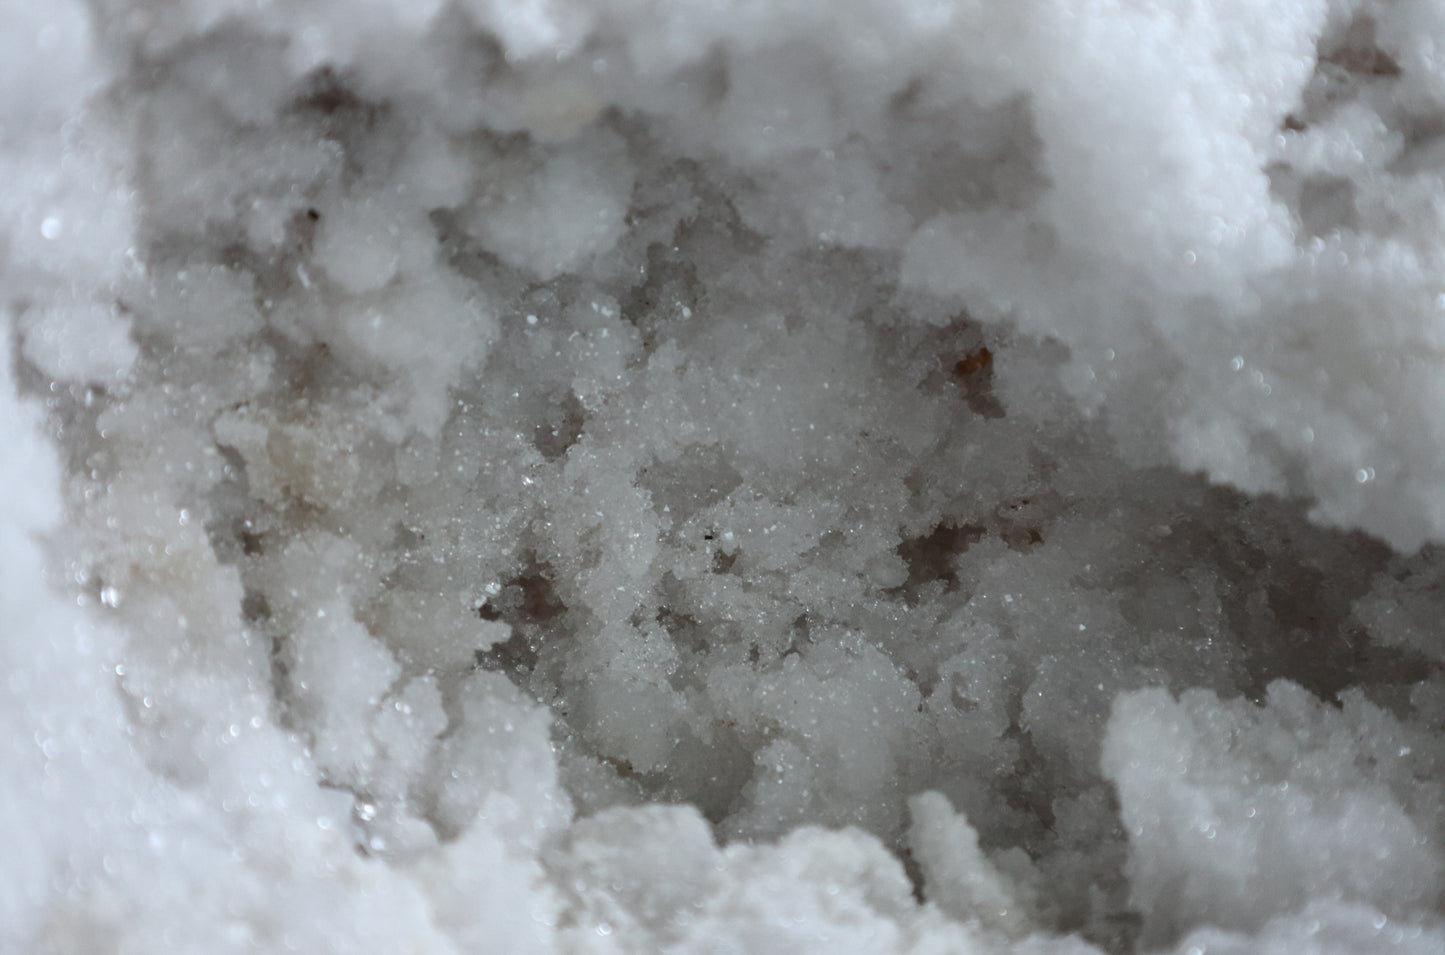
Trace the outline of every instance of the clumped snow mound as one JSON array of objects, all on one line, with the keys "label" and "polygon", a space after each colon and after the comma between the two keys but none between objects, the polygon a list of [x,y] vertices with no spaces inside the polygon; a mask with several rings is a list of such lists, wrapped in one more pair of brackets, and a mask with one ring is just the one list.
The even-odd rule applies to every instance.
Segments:
[{"label": "clumped snow mound", "polygon": [[1445,950],[1445,560],[1445,240],[1445,17],[1429,2],[974,3],[583,0],[53,0],[0,0],[0,428],[0,604],[5,691],[0,697],[0,950],[23,952],[472,952],[1429,953]]}]

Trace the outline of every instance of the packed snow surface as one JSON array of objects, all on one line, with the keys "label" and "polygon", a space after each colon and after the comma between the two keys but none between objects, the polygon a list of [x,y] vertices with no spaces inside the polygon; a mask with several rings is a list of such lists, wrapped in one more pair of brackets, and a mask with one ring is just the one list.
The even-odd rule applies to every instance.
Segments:
[{"label": "packed snow surface", "polygon": [[1421,0],[0,0],[0,730],[0,951],[22,953],[954,953],[986,955],[1438,955],[1445,950],[1445,355],[1445,4]]}]

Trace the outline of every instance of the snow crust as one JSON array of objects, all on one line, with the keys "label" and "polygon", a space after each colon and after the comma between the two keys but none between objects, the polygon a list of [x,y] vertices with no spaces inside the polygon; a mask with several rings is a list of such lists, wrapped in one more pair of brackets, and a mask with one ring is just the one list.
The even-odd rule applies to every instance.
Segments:
[{"label": "snow crust", "polygon": [[0,0],[0,620],[0,952],[117,952],[1296,953],[1445,952],[1445,559],[1445,12],[1425,0],[1114,2],[922,0]]}]

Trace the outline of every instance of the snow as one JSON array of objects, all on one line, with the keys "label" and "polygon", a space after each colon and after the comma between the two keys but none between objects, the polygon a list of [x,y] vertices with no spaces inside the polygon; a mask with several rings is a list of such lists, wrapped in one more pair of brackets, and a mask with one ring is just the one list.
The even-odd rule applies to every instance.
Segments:
[{"label": "snow", "polygon": [[1437,952],[1445,950],[1445,645],[1440,630],[1445,533],[1444,67],[1437,5],[1399,0],[1146,3],[705,0],[247,0],[0,0],[0,487],[0,821],[0,950],[20,952],[972,952],[1005,955]]}]

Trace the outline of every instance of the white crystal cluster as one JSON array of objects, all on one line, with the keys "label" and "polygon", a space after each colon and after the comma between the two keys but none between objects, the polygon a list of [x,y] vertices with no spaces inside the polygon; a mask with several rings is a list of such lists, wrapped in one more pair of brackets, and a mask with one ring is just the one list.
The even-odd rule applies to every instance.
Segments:
[{"label": "white crystal cluster", "polygon": [[1439,955],[1445,941],[1445,430],[1445,8],[1432,0],[33,0],[0,0],[0,823],[0,951],[23,953],[976,953],[980,955]]}]

